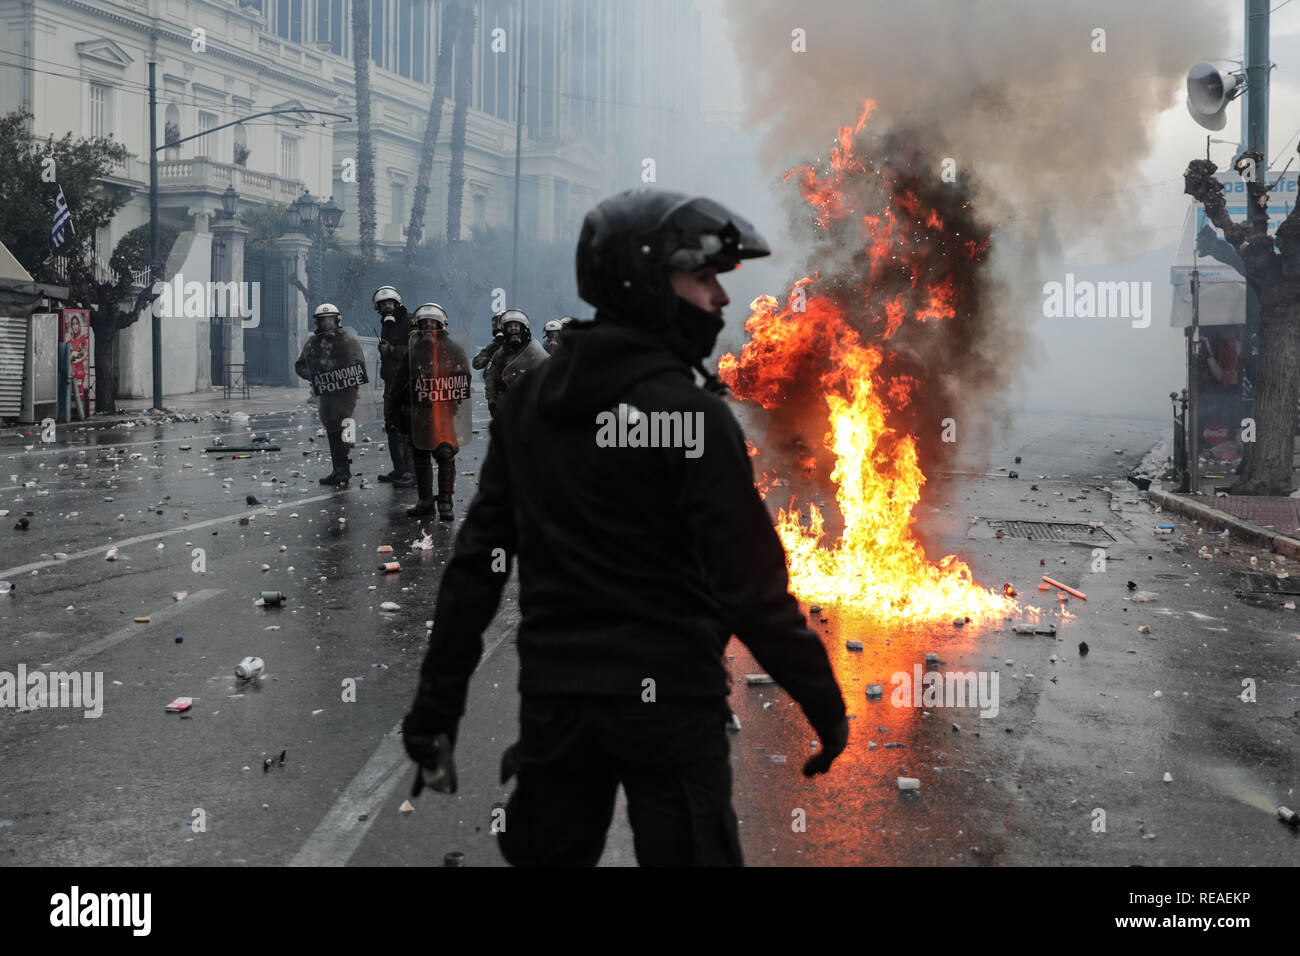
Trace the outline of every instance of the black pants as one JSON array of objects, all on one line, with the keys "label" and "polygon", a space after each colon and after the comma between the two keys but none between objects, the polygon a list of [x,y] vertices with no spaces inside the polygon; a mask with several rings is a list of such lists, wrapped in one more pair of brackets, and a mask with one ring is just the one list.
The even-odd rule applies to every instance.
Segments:
[{"label": "black pants", "polygon": [[517,866],[594,866],[601,856],[614,809],[617,785],[624,785],[637,859],[642,866],[743,866],[736,817],[731,805],[731,774],[726,724],[731,712],[724,701],[633,701],[590,698],[531,696],[522,700],[520,740],[503,757],[503,778],[518,774],[518,783],[507,804],[499,845],[507,861]]}]

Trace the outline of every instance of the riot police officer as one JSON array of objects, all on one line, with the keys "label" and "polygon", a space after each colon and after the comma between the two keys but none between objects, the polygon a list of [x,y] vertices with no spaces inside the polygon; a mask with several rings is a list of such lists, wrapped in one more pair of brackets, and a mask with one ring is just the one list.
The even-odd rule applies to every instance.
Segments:
[{"label": "riot police officer", "polygon": [[558,319],[548,321],[544,327],[544,334],[542,344],[548,355],[553,354],[559,343],[559,335],[567,325],[575,321],[575,317],[565,316]]},{"label": "riot police officer", "polygon": [[393,286],[386,285],[379,288],[372,297],[373,304],[382,321],[378,347],[381,363],[380,372],[384,385],[385,432],[393,468],[390,473],[377,475],[380,482],[393,482],[397,488],[409,488],[415,485],[413,466],[405,433],[389,413],[391,395],[395,387],[397,369],[407,348],[411,324],[409,312],[402,303],[401,296]]},{"label": "riot police officer", "polygon": [[500,314],[500,322],[503,335],[501,347],[492,357],[488,367],[489,380],[493,382],[496,404],[498,408],[505,393],[521,379],[525,373],[547,359],[548,353],[531,335],[529,318],[522,310],[508,309]]},{"label": "riot police officer", "polygon": [[[436,512],[441,520],[452,520],[456,454],[471,432],[470,364],[465,351],[447,331],[447,314],[438,303],[425,303],[415,311],[408,347],[395,372],[393,393],[385,406],[385,415],[398,421],[409,438],[408,451],[412,455],[419,501],[406,512],[410,517],[426,517]],[[433,495],[433,467],[430,455],[437,463],[438,495]]]},{"label": "riot police officer", "polygon": [[473,369],[481,371],[485,386],[485,395],[490,415],[495,417],[496,407],[496,381],[491,368],[491,362],[502,346],[504,335],[501,329],[501,318],[505,312],[497,312],[491,319],[492,341],[483,346],[476,354],[472,363]]},{"label": "riot police officer", "polygon": [[[576,253],[579,295],[597,308],[596,319],[565,331],[564,349],[525,375],[500,402],[478,487],[443,578],[417,696],[402,726],[407,753],[418,763],[417,785],[456,792],[454,751],[471,677],[514,559],[519,561],[520,737],[503,758],[502,777],[519,776],[497,845],[515,865],[593,865],[600,858],[620,782],[626,794],[638,861],[644,865],[741,864],[726,733],[729,676],[722,655],[733,633],[800,705],[822,744],[802,768],[805,777],[827,772],[847,744],[849,721],[825,648],[789,592],[785,553],[755,484],[743,432],[721,396],[693,382],[714,347],[728,299],[716,276],[770,250],[748,222],[711,200],[654,190],[634,190],[603,201],[585,218]],[[699,422],[695,446],[611,444],[597,436],[629,408]]]},{"label": "riot police officer", "polygon": [[319,480],[322,485],[346,486],[351,477],[347,446],[343,435],[344,421],[352,417],[355,410],[360,386],[368,383],[365,366],[365,357],[360,341],[348,330],[342,328],[340,311],[333,304],[324,303],[314,311],[315,332],[306,342],[295,364],[297,374],[311,383],[313,394],[319,397],[320,419],[327,435],[333,469],[330,475]]},{"label": "riot police officer", "polygon": [[555,348],[558,343],[558,336],[563,327],[563,320],[558,319],[554,319],[546,322],[543,328],[543,335],[542,346],[548,355],[553,354]]}]

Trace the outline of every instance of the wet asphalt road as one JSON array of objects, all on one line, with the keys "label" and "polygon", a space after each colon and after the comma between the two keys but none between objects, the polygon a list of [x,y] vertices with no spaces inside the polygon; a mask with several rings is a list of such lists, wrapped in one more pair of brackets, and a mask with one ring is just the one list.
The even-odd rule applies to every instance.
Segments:
[{"label": "wet asphalt road", "polygon": [[[0,438],[0,575],[17,587],[0,602],[0,667],[103,672],[103,717],[88,719],[72,708],[0,709],[0,863],[8,865],[438,865],[447,851],[463,851],[469,865],[502,865],[492,834],[493,810],[509,793],[497,783],[500,754],[516,735],[516,586],[512,579],[488,633],[459,740],[460,791],[454,798],[427,793],[401,813],[414,774],[395,731],[413,694],[436,589],[456,525],[425,521],[434,547],[412,553],[419,525],[403,513],[415,496],[380,484],[331,492],[315,481],[328,470],[313,408],[222,420],[61,432],[53,446]],[[991,451],[989,461],[934,477],[919,513],[931,553],[957,553],[987,587],[1013,583],[1022,601],[1059,620],[1056,593],[1035,590],[1043,572],[1083,591],[1054,637],[1015,635],[1004,621],[899,627],[826,608],[822,630],[853,718],[851,744],[830,775],[808,782],[798,773],[814,738],[800,711],[778,687],[746,687],[742,675],[760,670],[741,645],[732,641],[735,801],[747,863],[756,865],[1295,864],[1300,842],[1272,817],[1276,803],[1296,804],[1300,677],[1295,610],[1233,599],[1223,560],[1198,560],[1182,520],[1173,538],[1152,535],[1157,520],[1128,483],[1113,484],[1161,435],[1157,423],[1027,415]],[[928,651],[940,655],[940,670],[998,673],[998,714],[980,717],[980,708],[894,707],[890,677],[921,662]],[[1092,571],[1094,544],[996,539],[985,518],[1105,523],[1107,570]],[[353,470],[369,480],[389,467],[374,403],[362,401]],[[201,451],[213,435],[242,443],[251,432],[272,437],[284,450],[241,460]],[[458,459],[457,515],[473,492],[486,431]],[[602,864],[634,864],[626,818],[619,809]],[[237,682],[233,667],[247,654],[266,659],[266,677],[251,686]],[[164,705],[179,695],[196,698],[190,717],[164,713]],[[264,588],[288,595],[283,609],[253,605]],[[403,566],[397,575],[378,570],[385,543]],[[1127,600],[1129,579],[1158,597],[1141,605]],[[973,477],[1001,466],[1017,469],[1023,478]],[[1240,701],[1243,677],[1255,681],[1257,703]],[[898,776],[919,778],[920,792],[899,793]],[[870,682],[886,686],[882,701],[865,699]],[[205,571],[195,571],[194,547],[204,549]],[[861,653],[845,649],[846,637],[864,641]],[[30,531],[11,530],[30,509]]]}]

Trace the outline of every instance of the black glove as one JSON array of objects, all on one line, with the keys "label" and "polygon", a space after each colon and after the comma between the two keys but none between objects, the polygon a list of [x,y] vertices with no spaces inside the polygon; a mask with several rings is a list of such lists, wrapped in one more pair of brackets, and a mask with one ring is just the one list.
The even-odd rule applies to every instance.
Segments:
[{"label": "black glove", "polygon": [[502,343],[504,339],[504,333],[499,331],[493,334],[493,339],[498,345]]},{"label": "black glove", "polygon": [[453,746],[447,733],[429,734],[406,730],[410,720],[409,714],[403,729],[404,743],[407,753],[420,766],[411,795],[417,797],[426,785],[437,792],[453,794],[457,792],[457,774],[453,756]]},{"label": "black glove", "polygon": [[849,734],[849,725],[847,715],[829,735],[825,734],[821,735],[821,749],[805,763],[802,772],[805,777],[826,773],[835,759],[844,751],[847,745]]},{"label": "black glove", "polygon": [[388,341],[381,339],[377,346],[379,353],[386,356],[388,352],[392,351],[393,346]]}]

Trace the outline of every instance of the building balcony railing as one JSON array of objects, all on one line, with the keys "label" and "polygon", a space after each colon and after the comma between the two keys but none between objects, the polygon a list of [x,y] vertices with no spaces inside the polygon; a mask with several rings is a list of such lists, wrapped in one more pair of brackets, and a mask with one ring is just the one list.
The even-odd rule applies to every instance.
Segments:
[{"label": "building balcony railing", "polygon": [[[84,264],[90,268],[96,281],[100,283],[116,283],[122,274],[111,267],[107,260],[87,249],[83,257]],[[142,289],[151,284],[151,268],[147,266],[141,270],[131,270],[131,288]],[[70,261],[68,256],[55,256],[52,260],[53,271],[58,278],[66,282],[69,276]]]},{"label": "building balcony railing", "polygon": [[240,199],[259,200],[270,203],[287,204],[293,202],[302,191],[303,181],[286,179],[276,175],[255,171],[239,165],[223,163],[200,157],[192,159],[168,160],[159,163],[159,190],[175,191],[184,188],[211,189],[219,193],[231,185],[240,194]]}]

